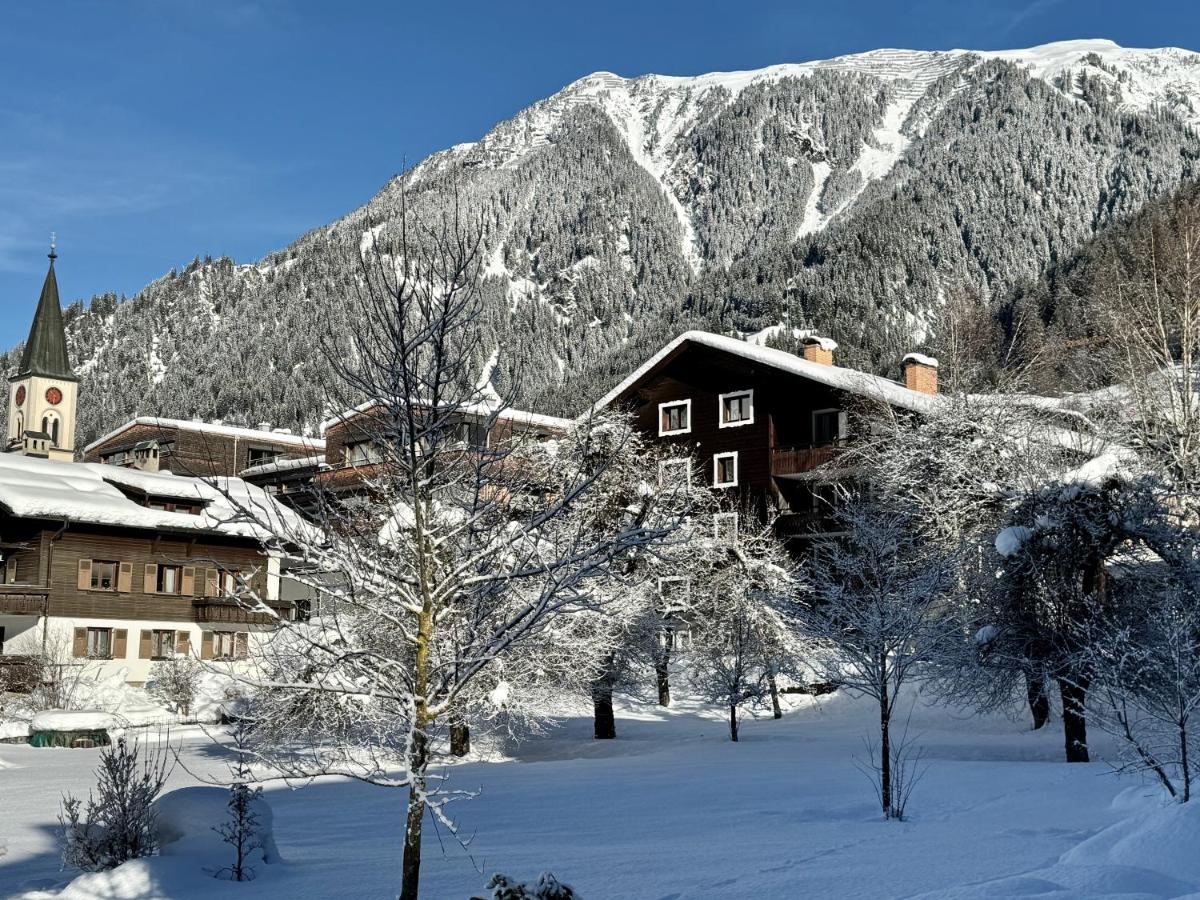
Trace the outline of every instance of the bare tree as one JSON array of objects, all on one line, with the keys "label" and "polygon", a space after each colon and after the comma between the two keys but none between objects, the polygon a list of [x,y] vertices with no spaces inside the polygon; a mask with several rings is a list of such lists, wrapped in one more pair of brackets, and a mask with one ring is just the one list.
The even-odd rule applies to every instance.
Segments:
[{"label": "bare tree", "polygon": [[879,744],[875,761],[879,774],[879,798],[886,819],[901,816],[904,800],[892,768],[895,761],[891,725],[901,690],[921,673],[923,667],[939,656],[953,629],[942,613],[944,594],[953,584],[953,562],[936,544],[926,539],[926,524],[906,506],[843,492],[835,514],[842,539],[830,541],[815,554],[810,570],[811,600],[799,608],[806,631],[823,645],[815,660],[827,679],[875,700],[879,711]]},{"label": "bare tree", "polygon": [[[276,518],[259,524],[272,532],[272,548],[299,559],[290,574],[317,593],[319,614],[307,623],[283,622],[254,681],[259,750],[284,776],[335,773],[408,790],[400,897],[418,897],[423,822],[427,812],[457,835],[445,804],[470,794],[449,789],[432,769],[449,723],[485,722],[484,706],[503,707],[506,719],[533,710],[528,697],[566,685],[587,684],[609,647],[594,615],[628,557],[666,537],[679,524],[676,516],[659,514],[653,489],[640,490],[619,508],[607,497],[609,462],[637,437],[620,422],[587,420],[553,439],[541,439],[506,410],[490,385],[478,385],[473,368],[480,353],[479,231],[451,204],[427,223],[410,212],[371,231],[375,241],[364,251],[351,348],[329,348],[329,361],[337,377],[337,409],[367,401],[352,421],[367,449],[350,499],[324,498],[317,529],[294,528]],[[464,421],[471,419],[492,435],[484,444],[464,438]]]}]

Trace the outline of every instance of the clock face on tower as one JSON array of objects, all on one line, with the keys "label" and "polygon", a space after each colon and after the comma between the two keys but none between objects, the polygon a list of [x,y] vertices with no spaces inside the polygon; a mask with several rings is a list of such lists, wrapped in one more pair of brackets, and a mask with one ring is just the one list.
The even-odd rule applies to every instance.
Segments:
[{"label": "clock face on tower", "polygon": [[61,390],[56,387],[49,387],[46,392],[45,397],[48,403],[52,405],[57,405],[62,401],[63,397]]},{"label": "clock face on tower", "polygon": [[17,389],[15,396],[15,402],[18,407],[22,406],[26,397],[26,389],[24,385],[20,385]]}]

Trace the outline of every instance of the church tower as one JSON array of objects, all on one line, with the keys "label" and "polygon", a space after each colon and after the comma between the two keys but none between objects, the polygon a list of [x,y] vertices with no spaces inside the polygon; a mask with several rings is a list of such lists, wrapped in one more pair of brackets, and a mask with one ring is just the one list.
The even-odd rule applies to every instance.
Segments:
[{"label": "church tower", "polygon": [[57,256],[53,242],[49,255],[50,263],[28,339],[16,374],[10,377],[7,451],[68,462],[74,460],[78,380],[70,366],[54,265]]}]

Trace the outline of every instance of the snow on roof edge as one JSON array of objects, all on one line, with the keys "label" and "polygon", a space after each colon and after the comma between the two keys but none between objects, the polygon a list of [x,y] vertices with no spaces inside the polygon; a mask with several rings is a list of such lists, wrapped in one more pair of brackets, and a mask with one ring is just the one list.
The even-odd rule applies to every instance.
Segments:
[{"label": "snow on roof edge", "polygon": [[324,444],[324,439],[320,437],[282,433],[239,426],[218,425],[211,423],[151,416],[139,416],[126,422],[84,447],[85,453],[118,436],[124,432],[138,425],[142,425],[212,433],[241,438],[256,439],[317,449]]},{"label": "snow on roof edge", "polygon": [[943,401],[939,396],[914,391],[890,380],[853,369],[813,362],[781,350],[750,344],[740,339],[702,331],[687,331],[672,340],[590,407],[589,412],[593,414],[607,406],[683,344],[687,342],[727,352],[831,387],[919,412],[932,410]]}]

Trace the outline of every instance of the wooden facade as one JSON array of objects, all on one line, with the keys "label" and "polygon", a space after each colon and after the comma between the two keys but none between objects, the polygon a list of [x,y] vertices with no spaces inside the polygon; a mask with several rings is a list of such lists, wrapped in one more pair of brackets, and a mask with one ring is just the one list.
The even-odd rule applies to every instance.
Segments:
[{"label": "wooden facade", "polygon": [[[176,622],[255,621],[263,615],[249,612],[225,601],[221,573],[238,573],[258,596],[268,596],[268,560],[252,541],[207,534],[173,536],[155,532],[55,523],[0,518],[6,551],[5,584],[0,585],[0,613],[61,617]],[[91,577],[98,564],[112,564],[116,576],[110,586],[98,587]],[[164,566],[176,570],[177,578],[165,590],[158,574]],[[287,618],[292,611],[281,602],[278,612]],[[221,604],[223,612],[215,617],[209,607]]]}]

